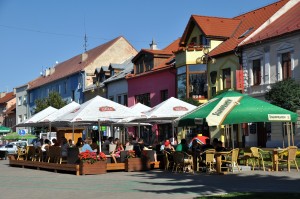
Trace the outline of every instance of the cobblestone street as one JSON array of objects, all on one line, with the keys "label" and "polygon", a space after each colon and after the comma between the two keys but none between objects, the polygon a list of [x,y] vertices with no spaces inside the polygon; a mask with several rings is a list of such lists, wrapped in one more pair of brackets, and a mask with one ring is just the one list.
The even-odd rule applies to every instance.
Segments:
[{"label": "cobblestone street", "polygon": [[174,199],[193,198],[198,196],[231,192],[243,192],[247,191],[258,192],[300,192],[299,188],[300,184],[300,173],[293,169],[290,173],[286,172],[277,172],[250,171],[242,173],[237,173],[225,175],[188,174],[166,172],[159,170],[154,170],[147,172],[111,172],[101,175],[94,175],[78,176],[68,173],[55,173],[52,171],[40,170],[16,167],[10,167],[7,160],[0,160],[0,176],[1,180],[0,185],[1,198],[9,199],[24,198],[42,198],[46,197],[65,198],[86,198],[90,199],[97,198],[127,198],[136,199],[155,198]]}]

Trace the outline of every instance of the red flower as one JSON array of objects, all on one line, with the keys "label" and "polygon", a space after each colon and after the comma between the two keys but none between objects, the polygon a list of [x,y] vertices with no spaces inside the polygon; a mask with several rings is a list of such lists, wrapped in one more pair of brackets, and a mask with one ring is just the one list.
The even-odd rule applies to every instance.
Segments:
[{"label": "red flower", "polygon": [[90,163],[88,164],[93,164],[94,162],[101,161],[105,161],[107,159],[105,154],[102,152],[101,151],[98,157],[96,153],[97,152],[91,152],[87,150],[85,151],[80,153],[78,156],[80,160],[80,161]]}]

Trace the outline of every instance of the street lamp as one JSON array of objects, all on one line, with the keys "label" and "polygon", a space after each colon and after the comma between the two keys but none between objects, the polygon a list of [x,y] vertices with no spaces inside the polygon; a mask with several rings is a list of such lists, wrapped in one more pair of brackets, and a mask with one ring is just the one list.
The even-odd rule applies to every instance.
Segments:
[{"label": "street lamp", "polygon": [[204,47],[202,51],[203,51],[203,55],[202,56],[197,58],[196,61],[197,64],[202,64],[200,63],[204,64],[204,62],[207,66],[209,59],[213,65],[214,64],[216,63],[216,59],[211,57],[212,56],[207,55],[209,54],[209,48],[205,47]]}]

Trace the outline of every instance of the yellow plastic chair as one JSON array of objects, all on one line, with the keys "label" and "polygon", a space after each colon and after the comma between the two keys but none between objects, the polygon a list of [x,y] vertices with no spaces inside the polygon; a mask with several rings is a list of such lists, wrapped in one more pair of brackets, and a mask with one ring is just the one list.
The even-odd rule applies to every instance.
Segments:
[{"label": "yellow plastic chair", "polygon": [[27,152],[26,148],[24,148],[18,147],[17,154],[17,160],[26,160]]},{"label": "yellow plastic chair", "polygon": [[215,158],[214,156],[216,151],[214,150],[216,149],[209,149],[204,152],[205,154],[205,159],[206,157],[205,161],[206,167],[206,172],[209,173],[215,170],[215,167],[216,163]]},{"label": "yellow plastic chair", "polygon": [[292,162],[296,167],[296,168],[299,173],[299,170],[296,159],[297,150],[298,150],[297,146],[291,146],[289,147],[288,147],[281,152],[282,153],[283,153],[287,152],[287,156],[288,157],[284,156],[280,158],[279,158],[277,163],[275,163],[276,165],[276,169],[278,172],[278,164],[280,163],[287,164],[287,169],[289,173],[290,171],[290,166]]},{"label": "yellow plastic chair", "polygon": [[265,171],[264,159],[262,154],[263,150],[257,147],[251,147],[250,149],[252,153],[251,159],[252,165],[252,170],[254,170],[256,165],[256,162],[258,166],[263,168],[263,171]]},{"label": "yellow plastic chair", "polygon": [[221,168],[226,168],[228,172],[230,169],[230,165],[232,169],[232,173],[234,171],[233,167],[237,167],[237,168],[240,173],[240,169],[238,164],[239,148],[234,148],[236,149],[233,149],[226,154],[225,158],[226,159],[221,161],[222,165],[224,164],[227,166],[221,166]]},{"label": "yellow plastic chair", "polygon": [[193,173],[194,172],[192,166],[193,168],[193,157],[184,152],[175,151],[173,154],[174,163],[173,170],[173,171],[178,172],[183,171],[181,172],[185,172],[188,171]]}]

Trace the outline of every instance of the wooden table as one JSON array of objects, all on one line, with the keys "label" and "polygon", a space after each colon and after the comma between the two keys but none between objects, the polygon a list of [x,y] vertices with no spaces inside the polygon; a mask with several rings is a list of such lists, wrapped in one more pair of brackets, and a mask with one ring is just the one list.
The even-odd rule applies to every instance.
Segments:
[{"label": "wooden table", "polygon": [[225,155],[226,155],[230,152],[225,152],[226,151],[222,152],[217,152],[215,153],[216,163],[216,172],[219,174],[224,174],[227,172],[222,172],[221,168],[222,164],[222,156]]},{"label": "wooden table", "polygon": [[273,171],[279,172],[278,171],[278,157],[280,152],[284,150],[285,149],[273,149],[272,153],[273,157],[272,159],[273,167]]}]

